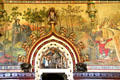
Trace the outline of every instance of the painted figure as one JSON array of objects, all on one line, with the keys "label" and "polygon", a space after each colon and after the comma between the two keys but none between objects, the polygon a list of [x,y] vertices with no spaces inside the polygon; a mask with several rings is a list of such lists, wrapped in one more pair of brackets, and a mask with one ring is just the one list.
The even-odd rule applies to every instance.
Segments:
[{"label": "painted figure", "polygon": [[45,66],[47,69],[49,65],[48,61],[48,58],[45,58]]},{"label": "painted figure", "polygon": [[98,44],[99,48],[99,52],[102,56],[107,57],[110,51],[110,49],[106,48],[105,47],[108,42],[112,40],[112,38],[105,40],[102,38],[101,37],[101,41],[94,41]]},{"label": "painted figure", "polygon": [[48,19],[49,23],[52,21],[54,21],[56,24],[56,18],[57,16],[56,15],[55,8],[50,8],[48,15]]},{"label": "painted figure", "polygon": [[65,60],[61,55],[58,50],[54,49],[50,49],[52,50],[50,51],[46,54],[43,56],[42,64],[44,68],[66,68],[66,62],[63,60]]},{"label": "painted figure", "polygon": [[25,42],[29,36],[30,36],[32,31],[31,30],[29,26],[25,25],[21,25],[21,36],[22,34],[21,41],[24,42]]},{"label": "painted figure", "polygon": [[13,36],[12,37],[13,45],[21,40],[21,34],[20,23],[20,19],[16,19],[14,23],[13,24],[12,34]]}]

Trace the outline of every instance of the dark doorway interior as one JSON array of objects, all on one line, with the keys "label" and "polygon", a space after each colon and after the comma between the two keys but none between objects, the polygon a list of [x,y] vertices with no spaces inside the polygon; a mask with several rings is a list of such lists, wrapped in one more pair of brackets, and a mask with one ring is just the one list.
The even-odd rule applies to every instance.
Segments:
[{"label": "dark doorway interior", "polygon": [[43,73],[42,76],[42,80],[67,80],[67,76],[63,73]]}]

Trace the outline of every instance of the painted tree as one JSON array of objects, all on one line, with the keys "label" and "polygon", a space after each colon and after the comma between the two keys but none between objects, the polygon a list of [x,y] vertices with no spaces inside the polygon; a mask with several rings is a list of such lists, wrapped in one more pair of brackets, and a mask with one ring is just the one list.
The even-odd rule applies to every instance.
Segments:
[{"label": "painted tree", "polygon": [[17,10],[20,8],[16,7],[13,7],[12,9],[12,13],[11,11],[10,17],[11,21],[13,21],[17,19],[18,19],[19,16],[22,16],[22,13]]},{"label": "painted tree", "polygon": [[36,25],[40,25],[41,27],[42,22],[44,22],[46,18],[47,14],[47,11],[45,7],[43,7],[43,9],[38,10],[37,8],[33,9],[29,8],[25,11],[24,10],[23,19],[24,19],[30,24]]},{"label": "painted tree", "polygon": [[0,13],[1,13],[0,16],[0,31],[2,34],[4,38],[2,39],[4,39],[2,43],[0,44],[3,44],[4,54],[5,52],[6,44],[3,43],[6,42],[10,42],[9,37],[9,32],[8,27],[10,24],[10,17],[6,11],[7,10],[1,10]]},{"label": "painted tree", "polygon": [[[64,17],[68,20],[64,20],[67,21],[66,24],[68,27],[68,28],[73,30],[73,25],[75,27],[77,23],[75,22],[79,19],[77,17],[81,18],[78,16],[81,16],[81,14],[83,11],[80,6],[75,6],[73,7],[70,5],[69,4],[67,8],[62,8],[61,12],[66,16]],[[61,16],[62,18],[62,15]]]},{"label": "painted tree", "polygon": [[46,22],[47,20],[47,15],[48,11],[44,6],[43,8],[39,10],[36,8],[34,9],[28,8],[27,11],[24,11],[23,18],[24,19],[31,25],[33,25],[33,30],[37,32],[33,32],[39,37],[38,32],[39,34],[38,30],[40,26],[41,27],[43,22],[48,23]]},{"label": "painted tree", "polygon": [[0,16],[0,25],[1,29],[0,27],[1,33],[2,31],[5,37],[5,39],[9,37],[9,31],[8,34],[6,33],[7,29],[10,24],[10,17],[6,11],[7,10],[1,10],[0,13],[1,13]]}]

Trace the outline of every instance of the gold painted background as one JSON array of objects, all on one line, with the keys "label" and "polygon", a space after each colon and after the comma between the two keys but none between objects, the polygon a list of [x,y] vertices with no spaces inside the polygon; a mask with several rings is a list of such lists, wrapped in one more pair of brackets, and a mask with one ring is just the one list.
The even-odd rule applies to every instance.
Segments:
[{"label": "gold painted background", "polygon": [[[4,15],[4,21],[2,17],[1,16],[0,29],[0,33],[4,36],[0,37],[0,56],[1,60],[0,61],[0,65],[18,65],[17,59],[19,55],[26,55],[26,51],[24,49],[22,45],[29,39],[30,34],[34,34],[39,37],[40,36],[36,33],[39,32],[39,28],[42,27],[45,29],[46,33],[49,32],[49,26],[47,20],[47,12],[51,7],[55,8],[57,15],[57,22],[56,29],[58,33],[61,33],[61,28],[65,28],[66,30],[66,37],[68,38],[72,37],[70,35],[71,33],[75,34],[74,36],[74,40],[73,40],[75,44],[80,44],[81,41],[84,45],[84,49],[82,49],[80,55],[87,59],[86,63],[89,65],[119,65],[120,57],[120,35],[119,37],[120,31],[120,4],[118,3],[110,3],[108,4],[95,4],[95,8],[96,12],[94,18],[94,22],[91,22],[91,19],[87,12],[88,10],[88,5],[86,4],[4,4],[4,9],[6,12]],[[16,19],[20,19],[20,26],[15,28],[14,29],[14,24]],[[108,55],[105,55],[105,50],[101,53],[99,48],[102,46],[101,50],[102,49],[108,49],[109,50]],[[18,30],[16,29],[20,29],[21,32],[14,32],[14,30]],[[13,39],[16,35],[20,40]],[[109,39],[113,39],[111,41],[107,42]],[[28,44],[32,44],[30,40]],[[99,43],[96,43],[96,41],[99,41]],[[103,46],[100,44],[104,44],[104,46]],[[104,40],[104,42],[100,41]],[[37,14],[39,15],[34,15]]]}]

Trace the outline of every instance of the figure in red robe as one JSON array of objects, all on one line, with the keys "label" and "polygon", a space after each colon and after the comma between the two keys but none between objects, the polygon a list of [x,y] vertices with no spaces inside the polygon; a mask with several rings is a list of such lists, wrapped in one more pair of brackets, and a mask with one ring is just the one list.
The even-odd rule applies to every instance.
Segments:
[{"label": "figure in red robe", "polygon": [[98,45],[99,47],[99,52],[101,55],[105,54],[105,56],[108,56],[110,49],[106,48],[105,47],[105,46],[108,42],[112,40],[112,38],[106,40],[102,39],[101,41],[94,41],[100,45]]}]

